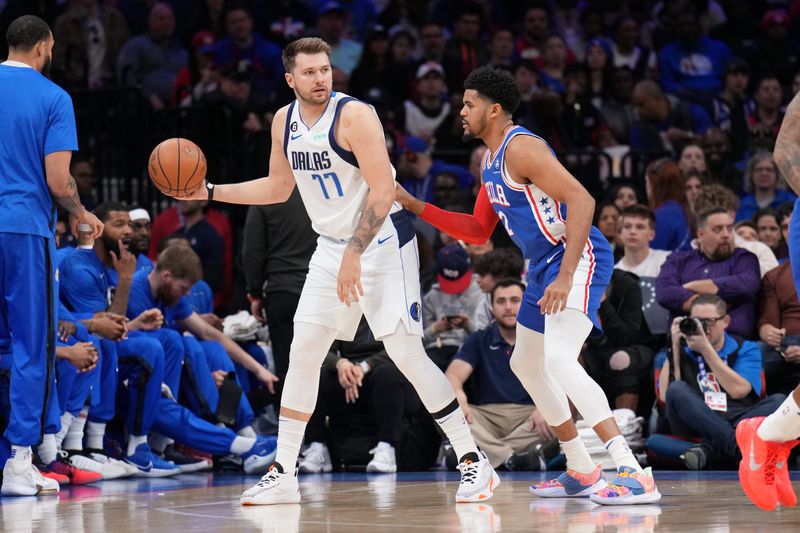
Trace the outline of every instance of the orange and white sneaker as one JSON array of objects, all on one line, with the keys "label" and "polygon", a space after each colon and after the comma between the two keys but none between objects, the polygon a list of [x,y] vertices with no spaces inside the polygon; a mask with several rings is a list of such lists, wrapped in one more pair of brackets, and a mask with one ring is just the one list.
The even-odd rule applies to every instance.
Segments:
[{"label": "orange and white sneaker", "polygon": [[791,451],[796,445],[800,443],[800,440],[793,440],[779,444],[776,462],[776,472],[775,476],[777,496],[780,504],[785,507],[791,507],[796,506],[798,500],[793,488],[789,475],[788,466],[788,458]]},{"label": "orange and white sneaker", "polygon": [[602,476],[602,465],[597,465],[595,469],[590,473],[583,473],[569,469],[558,477],[547,481],[543,483],[531,485],[529,489],[531,493],[540,497],[551,498],[569,498],[586,497],[604,488],[608,485]]},{"label": "orange and white sneaker", "polygon": [[456,503],[468,503],[485,501],[491,498],[494,490],[500,483],[500,478],[494,470],[485,455],[481,452],[480,454],[471,453],[464,456],[458,467],[461,473],[461,480],[456,495]]},{"label": "orange and white sneaker", "polygon": [[661,500],[661,495],[656,486],[651,468],[647,468],[640,472],[630,467],[622,466],[618,469],[617,478],[605,488],[589,496],[592,502],[603,505],[616,505],[649,504],[656,503]]},{"label": "orange and white sneaker", "polygon": [[[778,495],[776,485],[776,474],[780,444],[765,441],[757,435],[757,431],[765,417],[756,417],[743,420],[736,425],[736,437],[742,456],[739,467],[739,477],[742,488],[750,500],[758,507],[764,510],[770,511],[776,509],[778,502]],[[788,469],[785,476],[788,484]],[[781,471],[785,468],[785,461]]]}]

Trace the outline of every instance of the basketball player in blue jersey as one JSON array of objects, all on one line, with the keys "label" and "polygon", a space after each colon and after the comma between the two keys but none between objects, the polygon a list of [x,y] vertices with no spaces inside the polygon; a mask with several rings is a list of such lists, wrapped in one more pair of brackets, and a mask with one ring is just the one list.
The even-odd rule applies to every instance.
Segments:
[{"label": "basketball player in blue jersey", "polygon": [[[567,471],[557,478],[531,487],[531,492],[542,497],[577,497],[589,495],[594,502],[605,504],[653,503],[660,500],[650,469],[642,470],[620,432],[603,392],[577,361],[583,342],[593,330],[602,330],[596,313],[613,270],[613,255],[607,240],[591,223],[595,203],[591,196],[559,162],[549,145],[541,138],[514,124],[511,118],[520,101],[521,93],[513,77],[507,72],[486,67],[472,72],[465,82],[464,105],[461,111],[465,140],[480,138],[489,147],[482,166],[482,184],[472,216],[450,213],[419,201],[398,187],[397,199],[408,209],[446,233],[471,243],[484,244],[499,220],[530,263],[526,290],[518,316],[517,341],[510,365],[558,437],[567,456]],[[595,465],[578,435],[568,404],[570,399],[586,421],[598,433],[619,469],[616,480],[608,487],[602,476],[602,465]]]},{"label": "basketball player in blue jersey", "polygon": [[33,495],[59,492],[57,482],[43,478],[31,462],[31,446],[41,442],[45,409],[53,390],[56,328],[53,261],[55,253],[56,204],[69,211],[73,235],[78,222],[88,223],[96,236],[102,231],[102,224],[81,205],[75,181],[68,170],[72,152],[78,149],[72,102],[68,94],[46,78],[51,63],[54,38],[47,23],[35,16],[23,16],[11,22],[6,33],[9,50],[8,59],[0,65],[0,114],[3,118],[3,126],[0,130],[0,299],[0,354],[11,359],[10,414],[5,437],[11,445],[11,457],[3,468],[2,495]]},{"label": "basketball player in blue jersey", "polygon": [[329,45],[319,38],[303,38],[289,44],[283,51],[286,80],[298,99],[277,112],[273,122],[269,177],[237,184],[215,186],[209,183],[186,199],[216,200],[232,203],[258,205],[286,202],[296,185],[315,230],[320,234],[295,316],[294,335],[281,403],[276,462],[258,484],[245,491],[240,501],[246,505],[293,503],[301,501],[295,466],[306,426],[316,403],[321,364],[334,339],[352,340],[363,313],[376,339],[382,340],[388,354],[413,385],[421,399],[449,439],[460,459],[461,481],[455,499],[460,502],[487,500],[500,480],[485,457],[477,449],[450,383],[425,353],[421,339],[419,264],[414,232],[408,216],[395,201],[395,184],[382,127],[373,108],[341,93],[333,93]]},{"label": "basketball player in blue jersey", "polygon": [[[742,421],[737,425],[736,436],[742,455],[739,471],[739,478],[744,491],[753,503],[764,510],[774,510],[780,502],[783,507],[796,506],[797,497],[792,487],[788,470],[788,458],[792,450],[800,441],[800,383],[796,388],[776,411],[767,417],[756,417]],[[800,195],[800,94],[796,94],[788,106],[775,144],[774,159],[782,175],[796,194]],[[788,244],[792,271],[795,285],[800,295],[800,198],[795,203],[789,224]]]}]

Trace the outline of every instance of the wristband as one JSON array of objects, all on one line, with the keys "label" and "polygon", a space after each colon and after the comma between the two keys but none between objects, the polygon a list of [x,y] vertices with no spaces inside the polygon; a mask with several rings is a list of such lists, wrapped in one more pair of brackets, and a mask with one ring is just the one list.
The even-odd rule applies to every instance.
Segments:
[{"label": "wristband", "polygon": [[213,201],[213,200],[215,185],[207,182],[206,184],[206,188],[208,196],[207,199],[209,202]]}]

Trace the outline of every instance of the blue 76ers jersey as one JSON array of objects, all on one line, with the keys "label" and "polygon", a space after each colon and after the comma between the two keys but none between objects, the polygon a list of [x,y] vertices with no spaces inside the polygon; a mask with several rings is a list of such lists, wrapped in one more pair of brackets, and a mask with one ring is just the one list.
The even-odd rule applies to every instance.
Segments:
[{"label": "blue 76ers jersey", "polygon": [[[494,157],[488,152],[482,170],[482,180],[492,206],[509,235],[530,262],[529,271],[529,280],[540,285],[544,285],[545,279],[544,273],[550,265],[560,266],[560,260],[565,248],[567,207],[550,197],[532,183],[522,185],[513,181],[508,174],[504,158],[506,146],[516,135],[529,135],[540,138],[523,127],[517,126],[509,131]],[[593,263],[598,252],[611,252],[608,242],[598,229],[592,226],[582,259]]]}]

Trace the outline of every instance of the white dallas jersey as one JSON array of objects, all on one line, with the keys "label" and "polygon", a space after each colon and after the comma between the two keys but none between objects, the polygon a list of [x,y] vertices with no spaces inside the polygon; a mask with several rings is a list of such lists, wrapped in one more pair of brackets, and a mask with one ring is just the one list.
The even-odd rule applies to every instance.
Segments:
[{"label": "white dallas jersey", "polygon": [[287,114],[284,141],[284,151],[291,167],[304,204],[315,231],[321,235],[336,239],[348,239],[352,237],[363,209],[369,189],[363,177],[354,154],[338,145],[334,135],[336,123],[345,103],[356,99],[340,92],[332,92],[330,100],[322,116],[313,125],[306,125],[301,118],[298,104],[296,100],[290,104]]}]

